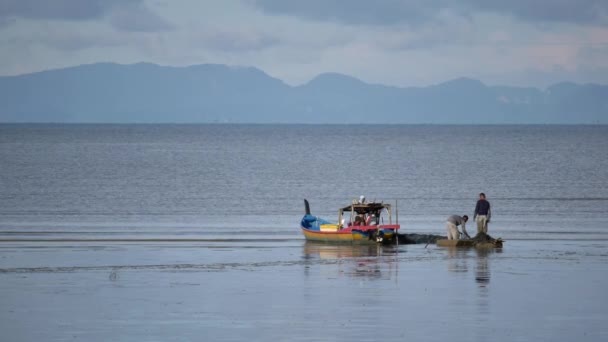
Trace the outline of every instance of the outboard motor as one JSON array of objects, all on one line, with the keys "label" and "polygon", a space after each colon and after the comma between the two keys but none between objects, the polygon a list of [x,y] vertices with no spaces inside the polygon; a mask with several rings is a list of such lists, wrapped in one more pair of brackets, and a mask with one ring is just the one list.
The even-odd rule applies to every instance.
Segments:
[{"label": "outboard motor", "polygon": [[307,215],[311,215],[311,213],[309,203],[306,199],[304,199],[305,209],[305,214]]}]

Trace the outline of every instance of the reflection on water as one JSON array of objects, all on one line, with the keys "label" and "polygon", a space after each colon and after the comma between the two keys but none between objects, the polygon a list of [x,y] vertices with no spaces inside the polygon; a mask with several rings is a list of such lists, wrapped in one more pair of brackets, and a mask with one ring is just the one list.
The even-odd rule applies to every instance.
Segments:
[{"label": "reflection on water", "polygon": [[469,269],[469,260],[473,258],[475,259],[474,271],[475,273],[474,277],[476,282],[479,287],[486,287],[489,285],[491,276],[489,256],[494,253],[501,253],[502,249],[488,248],[446,248],[448,259],[448,269],[450,272],[461,273],[468,273]]},{"label": "reflection on water", "polygon": [[447,248],[448,262],[448,270],[462,276],[469,277],[469,262],[474,261],[474,265],[471,265],[474,279],[477,289],[476,304],[477,312],[480,322],[484,323],[480,325],[480,329],[476,332],[481,336],[486,336],[491,333],[484,330],[485,322],[487,322],[488,317],[491,313],[489,300],[490,298],[490,282],[491,278],[490,261],[490,256],[494,253],[500,253],[502,249],[486,248]]},{"label": "reflection on water", "polygon": [[477,262],[475,270],[475,279],[480,287],[485,287],[490,281],[490,274],[488,258],[488,254],[490,253],[490,249],[481,248],[475,250],[477,255]]},{"label": "reflection on water", "polygon": [[371,245],[343,244],[339,244],[333,245],[320,242],[306,241],[304,245],[304,251],[305,257],[317,257],[321,259],[340,259],[345,258],[368,257],[374,257],[381,256],[384,252],[383,247],[385,246],[375,244]]},{"label": "reflection on water", "polygon": [[469,249],[457,248],[453,247],[446,249],[448,257],[448,270],[451,272],[464,273],[468,272],[467,255]]},{"label": "reflection on water", "polygon": [[306,276],[310,275],[310,270],[313,265],[319,265],[321,273],[329,277],[337,277],[346,276],[355,278],[376,279],[395,279],[398,271],[397,249],[393,246],[371,245],[359,245],[353,244],[333,245],[317,242],[306,241],[303,247],[303,258],[307,261],[307,265],[304,269]]}]

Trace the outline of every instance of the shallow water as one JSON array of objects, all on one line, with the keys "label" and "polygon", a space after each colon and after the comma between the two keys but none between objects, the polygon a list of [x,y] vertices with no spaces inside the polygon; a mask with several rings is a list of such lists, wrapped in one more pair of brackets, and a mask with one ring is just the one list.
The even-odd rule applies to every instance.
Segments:
[{"label": "shallow water", "polygon": [[[364,341],[391,340],[522,341],[598,341],[608,339],[608,298],[604,293],[608,285],[608,130],[607,126],[429,126],[117,125],[0,125],[0,330],[8,341],[160,341],[299,340]],[[335,246],[306,243],[298,230],[305,197],[310,200],[313,213],[334,220],[337,208],[364,193],[369,198],[397,202],[404,232],[444,234],[444,221],[451,214],[471,214],[479,191],[487,192],[494,214],[489,234],[507,239],[503,250],[447,249],[432,245],[382,246]]]},{"label": "shallow water", "polygon": [[83,341],[136,340],[301,340],[371,341],[382,340],[438,340],[442,339],[514,341],[535,340],[570,341],[574,340],[599,341],[608,337],[605,289],[608,285],[608,247],[606,242],[560,241],[512,241],[502,250],[448,249],[431,245],[383,246],[334,246],[297,241],[279,242],[252,242],[242,243],[178,243],[48,244],[30,243],[1,245],[0,278],[1,305],[0,318],[3,331],[15,341],[78,339]]}]

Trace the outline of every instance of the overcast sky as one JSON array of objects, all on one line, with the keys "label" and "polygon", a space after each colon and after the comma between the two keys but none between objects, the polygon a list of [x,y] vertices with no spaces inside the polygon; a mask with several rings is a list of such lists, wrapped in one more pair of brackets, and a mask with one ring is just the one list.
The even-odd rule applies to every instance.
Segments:
[{"label": "overcast sky", "polygon": [[404,86],[426,86],[459,77],[472,77],[492,85],[499,84],[543,87],[561,81],[590,82],[608,84],[608,0],[297,0],[171,0],[0,0],[0,75],[13,75],[48,69],[105,61],[124,63],[147,62],[177,66],[207,63],[254,66],[292,85],[304,83],[322,72],[338,72],[354,76],[367,82]]}]

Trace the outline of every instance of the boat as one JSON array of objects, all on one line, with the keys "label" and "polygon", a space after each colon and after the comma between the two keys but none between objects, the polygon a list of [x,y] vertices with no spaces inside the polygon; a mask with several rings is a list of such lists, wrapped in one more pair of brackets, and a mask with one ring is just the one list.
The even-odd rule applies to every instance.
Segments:
[{"label": "boat", "polygon": [[[369,202],[353,200],[350,205],[343,207],[338,210],[338,222],[332,222],[311,214],[308,201],[305,198],[305,214],[301,221],[301,229],[307,241],[317,241],[335,243],[379,243],[383,244],[398,243],[397,232],[400,228],[396,215],[397,222],[393,225],[392,216],[392,208],[390,204],[386,203]],[[385,213],[388,224],[384,224],[384,215]]]},{"label": "boat", "polygon": [[463,240],[456,240],[440,239],[436,241],[437,246],[442,247],[464,247],[487,248],[503,248],[503,241],[501,238],[495,239],[490,238],[483,240],[473,238],[475,239]]}]

